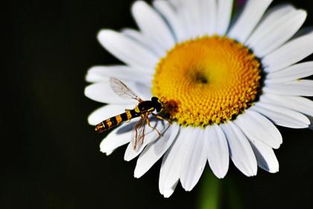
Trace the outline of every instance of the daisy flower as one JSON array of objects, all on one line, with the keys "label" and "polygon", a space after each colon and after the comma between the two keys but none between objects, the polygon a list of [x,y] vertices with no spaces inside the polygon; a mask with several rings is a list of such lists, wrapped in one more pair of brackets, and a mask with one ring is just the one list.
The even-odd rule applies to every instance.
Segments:
[{"label": "daisy flower", "polygon": [[165,120],[156,120],[152,122],[162,134],[162,137],[148,127],[144,142],[138,149],[133,149],[132,138],[133,122],[126,123],[113,130],[100,144],[101,151],[109,155],[118,147],[128,143],[124,158],[127,162],[138,157],[134,175],[137,179],[145,174],[158,160],[162,158],[159,181],[159,192],[166,197],[170,197],[179,181],[186,191],[192,190],[197,183],[207,163],[216,177],[223,178],[227,173],[230,161],[246,176],[256,176],[258,167],[272,173],[278,172],[279,165],[273,149],[279,148],[282,142],[282,137],[275,125],[297,129],[308,128],[310,124],[310,118],[313,114],[313,102],[306,98],[313,95],[313,81],[305,78],[313,74],[313,62],[298,63],[313,52],[313,33],[297,33],[306,19],[307,13],[290,5],[281,5],[269,9],[272,0],[248,0],[238,18],[231,21],[233,0],[154,0],[151,6],[143,1],[136,1],[131,8],[133,16],[140,30],[127,29],[117,32],[107,29],[101,30],[98,35],[98,39],[104,48],[122,61],[125,65],[91,67],[86,80],[93,83],[85,88],[85,95],[93,100],[108,104],[93,112],[88,119],[89,123],[94,125],[129,108],[134,108],[138,102],[121,98],[113,92],[108,81],[112,77],[120,79],[142,98],[148,100],[153,96],[158,97],[163,103],[174,102],[178,107],[169,114],[170,124]]}]

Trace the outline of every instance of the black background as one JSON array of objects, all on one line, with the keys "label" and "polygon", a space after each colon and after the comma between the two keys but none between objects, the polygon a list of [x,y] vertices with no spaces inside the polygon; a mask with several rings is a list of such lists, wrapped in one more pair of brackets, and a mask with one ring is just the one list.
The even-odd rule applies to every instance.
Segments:
[{"label": "black background", "polygon": [[[13,0],[2,5],[6,18],[1,33],[6,37],[2,40],[3,64],[1,69],[3,87],[1,93],[1,121],[0,208],[54,208],[63,209],[82,208],[197,208],[200,183],[190,192],[184,192],[179,185],[171,199],[165,199],[158,193],[158,175],[160,164],[155,165],[145,176],[138,180],[132,177],[135,161],[128,163],[123,161],[123,147],[107,157],[99,151],[100,136],[95,134],[86,121],[88,114],[101,105],[86,98],[83,94],[84,88],[87,84],[84,79],[87,69],[93,65],[118,63],[118,61],[105,51],[96,40],[96,34],[102,28],[118,29],[135,26],[130,14],[131,0],[117,0],[111,1],[99,0],[89,1],[85,0],[51,1],[27,0],[21,1]],[[284,145],[276,152],[280,163],[280,172],[276,174],[269,174],[260,170],[256,177],[247,178],[232,166],[225,180],[221,181],[222,185],[233,181],[238,187],[244,208],[262,209],[279,208],[299,208],[306,209],[313,208],[313,151],[313,132],[309,130],[295,130],[280,128],[284,137]],[[310,0],[295,0],[290,2],[301,8],[308,10],[309,15],[305,25],[313,25],[313,8]],[[224,194],[222,208],[231,208],[228,204]],[[275,4],[287,1],[275,1]]]}]

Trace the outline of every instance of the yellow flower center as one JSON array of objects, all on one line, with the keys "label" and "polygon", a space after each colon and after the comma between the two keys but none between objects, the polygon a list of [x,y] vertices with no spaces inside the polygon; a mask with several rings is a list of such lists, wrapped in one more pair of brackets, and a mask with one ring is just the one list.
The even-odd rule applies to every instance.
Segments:
[{"label": "yellow flower center", "polygon": [[238,115],[251,106],[256,99],[260,91],[261,81],[261,65],[259,61],[249,49],[243,45],[233,40],[226,37],[214,36],[206,37],[188,41],[178,44],[161,59],[156,68],[152,88],[153,95],[159,97],[162,102],[167,106],[173,108],[166,108],[170,118],[183,126],[198,126],[203,127],[213,124],[219,124],[233,119]]}]

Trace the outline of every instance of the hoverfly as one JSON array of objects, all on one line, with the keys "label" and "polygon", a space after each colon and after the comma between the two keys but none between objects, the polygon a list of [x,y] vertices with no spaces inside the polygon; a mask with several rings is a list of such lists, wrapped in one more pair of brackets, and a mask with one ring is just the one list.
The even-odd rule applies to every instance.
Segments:
[{"label": "hoverfly", "polygon": [[110,78],[110,85],[114,93],[121,97],[125,98],[129,98],[137,100],[139,102],[137,106],[133,109],[125,109],[125,112],[118,115],[112,117],[101,122],[95,126],[95,132],[102,133],[111,129],[121,124],[126,121],[129,121],[134,118],[140,117],[140,120],[135,124],[134,128],[135,132],[134,139],[134,150],[143,143],[145,135],[145,128],[146,124],[157,132],[161,137],[161,134],[156,128],[151,126],[149,116],[152,115],[159,119],[165,119],[156,113],[160,113],[163,109],[163,105],[160,100],[156,97],[152,97],[151,100],[143,100],[139,97],[121,81],[115,78]]}]

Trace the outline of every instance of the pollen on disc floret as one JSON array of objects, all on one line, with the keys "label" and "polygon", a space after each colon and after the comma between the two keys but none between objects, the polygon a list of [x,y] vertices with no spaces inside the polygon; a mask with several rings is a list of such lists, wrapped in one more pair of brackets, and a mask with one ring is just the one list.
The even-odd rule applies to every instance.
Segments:
[{"label": "pollen on disc floret", "polygon": [[261,66],[260,62],[248,48],[232,39],[226,37],[214,36],[206,36],[200,38],[177,44],[174,48],[169,51],[165,57],[161,59],[156,68],[153,82],[152,91],[153,95],[159,97],[163,103],[174,102],[177,104],[177,109],[170,112],[170,119],[184,126],[192,126],[203,127],[213,124],[219,124],[231,120],[251,106],[258,96],[260,92],[261,82]]}]

